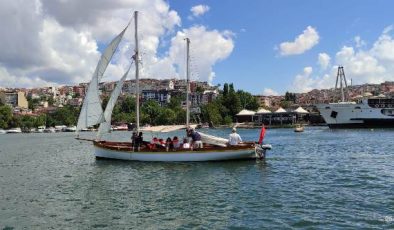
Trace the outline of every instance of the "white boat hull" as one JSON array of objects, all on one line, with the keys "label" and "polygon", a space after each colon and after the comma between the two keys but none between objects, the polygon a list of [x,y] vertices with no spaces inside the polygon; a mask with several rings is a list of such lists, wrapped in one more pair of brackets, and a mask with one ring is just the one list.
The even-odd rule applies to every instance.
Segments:
[{"label": "white boat hull", "polygon": [[95,156],[98,158],[104,158],[124,160],[141,161],[150,161],[173,162],[187,162],[210,161],[239,160],[242,159],[252,159],[256,158],[254,149],[231,150],[219,151],[196,151],[158,152],[136,152],[121,150],[115,150],[104,148],[98,146],[94,146],[95,150]]}]

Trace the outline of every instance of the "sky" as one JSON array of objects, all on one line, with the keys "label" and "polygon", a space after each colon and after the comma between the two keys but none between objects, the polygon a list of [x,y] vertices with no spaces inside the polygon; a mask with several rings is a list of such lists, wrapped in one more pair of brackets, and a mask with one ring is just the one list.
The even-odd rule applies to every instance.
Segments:
[{"label": "sky", "polygon": [[[0,37],[0,87],[39,87],[89,82],[102,52],[106,46],[129,22],[133,23],[132,12],[139,10],[139,32],[142,69],[141,77],[158,78],[185,78],[185,37],[191,38],[191,75],[193,80],[208,81],[211,85],[234,83],[235,88],[261,95],[279,95],[287,92],[307,92],[313,89],[333,88],[338,64],[344,66],[346,78],[354,84],[377,83],[394,80],[394,1],[388,0],[298,0],[247,0],[243,1],[227,0],[166,0],[1,0],[0,5],[0,24],[4,31]],[[129,65],[134,47],[134,29],[131,25],[126,33],[104,76],[103,81],[119,80]],[[129,79],[135,78],[131,73]]]}]

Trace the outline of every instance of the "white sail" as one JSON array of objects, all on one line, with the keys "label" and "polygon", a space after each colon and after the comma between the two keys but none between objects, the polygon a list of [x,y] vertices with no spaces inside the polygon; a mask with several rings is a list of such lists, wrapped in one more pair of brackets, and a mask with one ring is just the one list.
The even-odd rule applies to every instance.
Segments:
[{"label": "white sail", "polygon": [[87,92],[83,103],[77,125],[77,131],[97,124],[103,121],[102,119],[103,117],[102,115],[103,111],[101,106],[101,102],[99,96],[99,83],[105,71],[123,36],[128,26],[119,34],[119,35],[115,37],[104,51],[98,63],[94,73],[91,81],[89,84]]},{"label": "white sail", "polygon": [[131,67],[131,64],[128,69],[121,79],[119,81],[116,86],[114,90],[112,91],[111,96],[108,102],[105,110],[103,114],[103,119],[102,117],[103,122],[100,124],[97,136],[99,138],[101,138],[102,134],[109,132],[111,127],[111,122],[112,112],[114,108],[123,86],[125,79],[126,79]]},{"label": "white sail", "polygon": [[228,143],[228,139],[223,138],[207,134],[199,132],[198,133],[200,134],[202,142],[205,143],[217,146],[226,147]]}]

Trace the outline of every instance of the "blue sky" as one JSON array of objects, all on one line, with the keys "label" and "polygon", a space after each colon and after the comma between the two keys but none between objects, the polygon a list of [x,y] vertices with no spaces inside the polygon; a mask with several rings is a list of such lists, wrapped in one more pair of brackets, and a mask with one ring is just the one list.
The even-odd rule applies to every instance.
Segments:
[{"label": "blue sky", "polygon": [[[183,20],[182,27],[188,27],[194,24],[202,24],[212,29],[225,30],[230,30],[235,33],[234,40],[234,49],[228,58],[216,64],[213,68],[216,74],[213,83],[233,82],[237,88],[248,90],[256,94],[262,93],[265,87],[271,89],[279,93],[283,93],[287,90],[291,91],[294,77],[302,71],[306,65],[317,69],[317,58],[319,53],[326,53],[333,59],[336,53],[341,50],[343,46],[355,46],[355,37],[358,36],[365,42],[364,49],[369,49],[382,33],[384,29],[394,23],[394,1],[349,0],[343,1],[311,1],[276,0],[266,1],[228,1],[169,1],[170,7],[177,11]],[[281,56],[276,48],[284,41],[292,41],[309,26],[313,27],[319,33],[319,43],[312,48],[299,55]],[[191,20],[186,19],[190,13],[190,7],[201,4],[209,6],[209,11],[197,19]],[[355,84],[364,82],[360,80],[354,79]],[[326,85],[327,89],[334,85]]]}]

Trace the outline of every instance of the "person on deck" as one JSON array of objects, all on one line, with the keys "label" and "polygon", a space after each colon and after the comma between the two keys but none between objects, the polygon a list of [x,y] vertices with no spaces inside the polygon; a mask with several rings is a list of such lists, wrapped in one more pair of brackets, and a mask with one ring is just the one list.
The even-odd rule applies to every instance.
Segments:
[{"label": "person on deck", "polygon": [[135,146],[138,150],[138,152],[143,144],[144,144],[143,139],[143,133],[141,132],[139,132],[139,134],[135,139],[135,143],[134,148]]},{"label": "person on deck", "polygon": [[134,149],[136,146],[137,133],[135,132],[133,132],[131,138],[131,142]]},{"label": "person on deck", "polygon": [[170,151],[174,150],[174,147],[172,139],[169,137],[166,139],[166,151],[172,150]]},{"label": "person on deck", "polygon": [[201,140],[201,135],[193,129],[190,129],[190,136],[192,139],[192,147],[195,148],[203,148],[203,144]]},{"label": "person on deck", "polygon": [[190,145],[187,139],[188,138],[184,138],[182,148],[185,149],[190,149]]},{"label": "person on deck", "polygon": [[239,134],[237,133],[236,132],[236,128],[234,128],[233,127],[232,132],[229,136],[229,145],[237,145],[243,142],[242,141],[242,140]]},{"label": "person on deck", "polygon": [[174,149],[179,149],[180,148],[180,144],[177,136],[174,136],[172,141],[173,143]]}]

